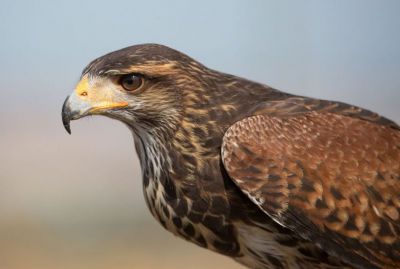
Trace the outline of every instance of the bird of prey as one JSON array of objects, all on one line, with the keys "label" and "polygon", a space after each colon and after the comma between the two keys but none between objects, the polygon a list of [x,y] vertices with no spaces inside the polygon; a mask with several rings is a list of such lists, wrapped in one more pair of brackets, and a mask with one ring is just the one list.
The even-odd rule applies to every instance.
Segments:
[{"label": "bird of prey", "polygon": [[168,231],[200,246],[231,257],[249,268],[400,268],[400,127],[394,122],[365,109],[339,102],[314,99],[285,93],[265,85],[210,69],[186,55],[168,47],[155,44],[145,44],[128,47],[105,55],[93,61],[83,70],[79,83],[63,105],[62,116],[64,126],[70,133],[70,121],[89,115],[103,115],[123,122],[132,132],[142,169],[144,197],[152,214]]}]

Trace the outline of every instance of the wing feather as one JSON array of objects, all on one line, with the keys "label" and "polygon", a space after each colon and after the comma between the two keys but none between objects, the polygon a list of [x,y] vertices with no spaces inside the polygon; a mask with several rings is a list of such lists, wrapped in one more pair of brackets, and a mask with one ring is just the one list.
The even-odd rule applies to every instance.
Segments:
[{"label": "wing feather", "polygon": [[229,175],[242,191],[267,214],[278,223],[291,229],[303,238],[311,240],[329,253],[335,255],[358,268],[400,268],[400,131],[392,126],[379,124],[353,117],[326,112],[309,112],[287,117],[260,115],[250,117],[236,123],[228,129],[223,139],[222,154],[223,163]]}]

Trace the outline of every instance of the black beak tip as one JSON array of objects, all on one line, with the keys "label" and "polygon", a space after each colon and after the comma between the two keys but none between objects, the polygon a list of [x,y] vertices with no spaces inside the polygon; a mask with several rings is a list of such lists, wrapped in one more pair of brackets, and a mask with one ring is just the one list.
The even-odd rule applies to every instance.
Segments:
[{"label": "black beak tip", "polygon": [[69,134],[71,134],[71,130],[70,125],[71,114],[70,110],[67,106],[68,96],[64,102],[62,109],[62,120],[64,127]]},{"label": "black beak tip", "polygon": [[68,133],[69,134],[71,135],[71,131],[69,121],[67,122],[63,122],[64,127]]}]

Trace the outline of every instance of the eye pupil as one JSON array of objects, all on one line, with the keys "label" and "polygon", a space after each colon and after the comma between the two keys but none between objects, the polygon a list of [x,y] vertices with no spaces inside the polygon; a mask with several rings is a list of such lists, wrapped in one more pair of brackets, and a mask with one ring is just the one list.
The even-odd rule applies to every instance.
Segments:
[{"label": "eye pupil", "polygon": [[141,87],[141,86],[143,82],[143,78],[137,75],[133,74],[130,74],[123,76],[120,81],[121,86],[127,91],[133,91]]}]

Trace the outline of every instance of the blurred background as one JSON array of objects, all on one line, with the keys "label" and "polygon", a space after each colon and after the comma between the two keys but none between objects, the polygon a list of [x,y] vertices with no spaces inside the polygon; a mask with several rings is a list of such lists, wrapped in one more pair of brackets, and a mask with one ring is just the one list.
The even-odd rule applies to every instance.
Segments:
[{"label": "blurred background", "polygon": [[0,23],[0,269],[62,269],[187,268],[242,268],[229,259],[199,248],[176,238],[166,231],[150,216],[143,199],[140,170],[129,131],[120,123],[98,116],[72,123],[72,136],[67,135],[61,123],[60,111],[63,101],[72,90],[82,70],[89,61],[110,51],[134,44],[153,42],[164,44],[182,51],[212,68],[252,79],[291,93],[348,102],[373,110],[400,123],[400,1],[350,0],[326,1],[313,0],[199,1],[105,1],[1,0]]}]

